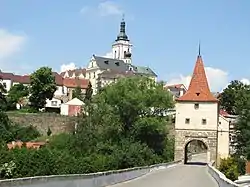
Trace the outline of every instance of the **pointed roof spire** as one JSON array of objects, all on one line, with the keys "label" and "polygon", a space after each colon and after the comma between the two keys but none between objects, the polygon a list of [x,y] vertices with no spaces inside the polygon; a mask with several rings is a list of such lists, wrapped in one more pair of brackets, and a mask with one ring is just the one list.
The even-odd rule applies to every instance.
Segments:
[{"label": "pointed roof spire", "polygon": [[192,76],[189,87],[187,91],[184,95],[177,99],[177,101],[185,101],[204,102],[218,102],[218,100],[214,97],[210,91],[210,90],[207,79],[203,62],[202,58],[200,54],[200,44],[199,46],[199,52]]},{"label": "pointed roof spire", "polygon": [[120,32],[117,37],[116,41],[122,40],[127,41],[129,41],[128,36],[126,34],[126,27],[125,18],[124,20],[125,15],[123,13],[122,18],[122,20],[120,24]]}]

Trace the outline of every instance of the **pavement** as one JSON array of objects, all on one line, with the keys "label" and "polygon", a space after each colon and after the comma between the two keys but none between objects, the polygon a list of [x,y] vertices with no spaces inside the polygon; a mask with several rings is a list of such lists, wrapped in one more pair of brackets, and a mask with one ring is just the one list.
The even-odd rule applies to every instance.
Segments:
[{"label": "pavement", "polygon": [[165,186],[174,187],[219,187],[218,184],[213,177],[209,174],[205,163],[207,158],[206,152],[201,154],[192,156],[187,165],[182,164],[178,165],[168,168],[155,171],[136,179],[122,183],[110,186],[108,187],[151,187],[155,186],[160,187],[167,187]]},{"label": "pavement", "polygon": [[219,187],[217,183],[209,173],[208,173],[206,165],[193,165],[189,164],[191,165],[179,165],[169,168],[156,171],[139,178],[129,181],[110,186],[111,187],[154,187],[152,186],[161,187],[167,187],[165,186],[174,187]]}]

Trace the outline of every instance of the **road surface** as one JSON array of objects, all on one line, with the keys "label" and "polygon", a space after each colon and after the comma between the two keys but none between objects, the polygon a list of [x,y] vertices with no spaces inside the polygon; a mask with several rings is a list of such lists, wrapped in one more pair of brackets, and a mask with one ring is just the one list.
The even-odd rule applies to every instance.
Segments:
[{"label": "road surface", "polygon": [[167,187],[165,186],[174,187],[219,187],[217,183],[212,176],[208,173],[206,165],[196,164],[194,163],[198,163],[205,162],[208,154],[204,153],[203,153],[198,155],[193,155],[191,159],[189,161],[190,164],[184,165],[184,164],[174,166],[166,169],[162,169],[151,173],[139,178],[126,182],[110,186],[108,187]]},{"label": "road surface", "polygon": [[167,187],[165,186],[174,187],[219,187],[217,183],[208,172],[206,166],[204,165],[178,165],[173,167],[156,171],[139,178],[126,182],[110,186],[108,187]]}]

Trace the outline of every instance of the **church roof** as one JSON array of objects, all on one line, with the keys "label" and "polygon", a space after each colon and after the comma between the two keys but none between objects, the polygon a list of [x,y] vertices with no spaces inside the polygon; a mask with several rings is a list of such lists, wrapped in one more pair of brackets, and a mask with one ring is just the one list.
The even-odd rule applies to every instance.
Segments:
[{"label": "church roof", "polygon": [[127,64],[122,60],[110,58],[102,57],[98,56],[94,56],[97,66],[101,69],[106,70],[108,69],[118,71],[120,72],[121,71],[123,72],[128,70],[128,64]]},{"label": "church roof", "polygon": [[133,73],[138,74],[154,76],[158,76],[153,72],[153,70],[148,67],[139,66],[131,65],[126,63],[122,60],[110,58],[103,57],[97,56],[94,55],[94,58],[98,67],[101,69],[106,70],[113,70],[110,72],[124,72],[131,71],[130,68],[131,66],[133,70]]},{"label": "church roof", "polygon": [[196,62],[191,80],[189,87],[187,91],[184,95],[177,99],[177,101],[187,101],[206,102],[218,102],[218,101],[213,95],[210,91],[210,90],[207,79],[203,62],[201,55],[199,54]]},{"label": "church roof", "polygon": [[157,77],[155,76],[157,76],[153,70],[151,68],[142,66],[135,66],[133,65],[134,72],[137,74],[148,75]]}]

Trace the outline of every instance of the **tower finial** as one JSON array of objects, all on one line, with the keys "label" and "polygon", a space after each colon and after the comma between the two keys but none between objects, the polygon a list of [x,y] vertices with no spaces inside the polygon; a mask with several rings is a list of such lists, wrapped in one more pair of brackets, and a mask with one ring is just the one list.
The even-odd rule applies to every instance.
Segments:
[{"label": "tower finial", "polygon": [[125,13],[123,13],[122,16],[122,20],[124,23],[125,19]]},{"label": "tower finial", "polygon": [[200,58],[201,54],[200,45],[200,40],[199,43],[199,48],[198,55]]},{"label": "tower finial", "polygon": [[129,41],[128,36],[126,34],[126,27],[125,18],[124,20],[125,15],[123,13],[122,18],[122,20],[120,24],[120,32],[117,37],[116,41],[122,40],[127,41]]}]

